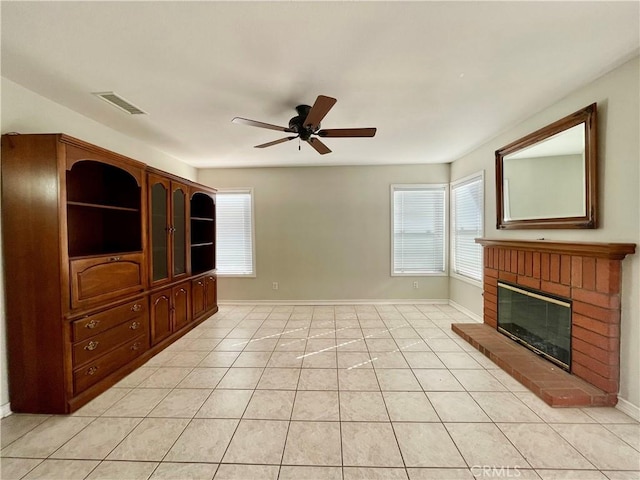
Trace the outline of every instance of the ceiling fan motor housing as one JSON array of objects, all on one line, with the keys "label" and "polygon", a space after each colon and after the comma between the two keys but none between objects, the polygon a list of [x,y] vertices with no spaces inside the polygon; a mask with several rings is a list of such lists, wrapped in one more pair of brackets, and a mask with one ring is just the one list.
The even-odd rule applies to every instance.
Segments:
[{"label": "ceiling fan motor housing", "polygon": [[298,115],[290,119],[289,124],[289,128],[295,131],[300,136],[301,140],[306,141],[315,133],[320,130],[320,124],[317,125],[315,129],[305,127],[304,123],[306,119],[311,108],[309,105],[298,105],[296,108]]}]

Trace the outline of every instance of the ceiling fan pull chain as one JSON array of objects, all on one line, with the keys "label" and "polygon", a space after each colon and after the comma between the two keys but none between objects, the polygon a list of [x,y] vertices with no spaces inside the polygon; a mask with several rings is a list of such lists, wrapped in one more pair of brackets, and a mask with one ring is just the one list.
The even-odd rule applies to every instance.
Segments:
[{"label": "ceiling fan pull chain", "polygon": [[299,152],[301,149],[301,141],[299,137],[298,136],[299,144]]}]

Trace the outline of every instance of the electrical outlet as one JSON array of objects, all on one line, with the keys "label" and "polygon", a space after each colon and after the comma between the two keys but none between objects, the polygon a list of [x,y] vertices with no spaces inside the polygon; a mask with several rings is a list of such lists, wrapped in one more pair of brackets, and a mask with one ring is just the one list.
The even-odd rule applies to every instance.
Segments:
[{"label": "electrical outlet", "polygon": [[413,287],[414,289],[418,289],[418,281],[414,281],[413,283]]},{"label": "electrical outlet", "polygon": [[273,282],[272,284],[272,288],[273,290],[277,290],[279,289],[279,285],[278,282]]}]

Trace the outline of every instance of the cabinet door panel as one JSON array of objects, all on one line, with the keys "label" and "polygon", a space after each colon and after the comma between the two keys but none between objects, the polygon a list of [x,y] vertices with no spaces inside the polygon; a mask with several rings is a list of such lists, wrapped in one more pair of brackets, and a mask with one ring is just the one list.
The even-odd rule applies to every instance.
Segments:
[{"label": "cabinet door panel", "polygon": [[191,300],[190,295],[190,283],[184,283],[172,289],[174,319],[173,330],[177,331],[189,323],[191,316],[190,304]]},{"label": "cabinet door panel", "polygon": [[187,186],[178,183],[172,182],[172,220],[171,224],[172,240],[172,274],[173,278],[179,278],[187,274],[187,220],[188,216],[187,203]]},{"label": "cabinet door panel", "polygon": [[170,335],[172,331],[171,324],[171,291],[162,291],[151,296],[150,314],[151,318],[152,342],[154,344]]},{"label": "cabinet door panel", "polygon": [[170,247],[169,236],[170,238],[169,214],[170,206],[169,199],[170,181],[154,175],[149,175],[150,229],[151,259],[151,274],[153,283],[158,283],[169,279],[170,251]]},{"label": "cabinet door panel", "polygon": [[205,282],[203,278],[200,278],[192,281],[192,300],[193,318],[199,317],[205,310]]},{"label": "cabinet door panel", "polygon": [[143,276],[143,255],[138,253],[95,257],[70,260],[72,307],[77,308],[94,304],[143,290],[144,281]]},{"label": "cabinet door panel", "polygon": [[204,281],[205,279],[205,288],[206,290],[205,295],[206,303],[205,308],[208,312],[213,309],[217,306],[217,281],[215,275],[206,275]]}]

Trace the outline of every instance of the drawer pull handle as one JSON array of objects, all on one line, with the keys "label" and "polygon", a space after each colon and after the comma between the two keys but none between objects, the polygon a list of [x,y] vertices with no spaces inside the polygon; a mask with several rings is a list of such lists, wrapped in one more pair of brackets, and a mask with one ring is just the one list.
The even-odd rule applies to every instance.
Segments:
[{"label": "drawer pull handle", "polygon": [[139,349],[141,345],[140,342],[136,342],[129,348],[133,351],[135,351]]},{"label": "drawer pull handle", "polygon": [[113,256],[115,257],[110,257],[109,260],[111,262],[116,262],[121,260],[121,257],[119,256]]},{"label": "drawer pull handle", "polygon": [[202,281],[198,281],[197,283],[200,287],[201,285],[202,287],[203,283]]},{"label": "drawer pull handle", "polygon": [[83,348],[88,351],[92,351],[96,349],[98,347],[99,343],[100,342],[95,341],[91,341]]},{"label": "drawer pull handle", "polygon": [[92,329],[96,328],[99,325],[100,321],[101,320],[97,320],[93,319],[85,325],[85,328]]},{"label": "drawer pull handle", "polygon": [[95,366],[92,366],[86,370],[85,374],[89,376],[92,376],[96,374],[99,367]]},{"label": "drawer pull handle", "polygon": [[139,312],[142,308],[142,305],[136,303],[131,307],[131,311],[135,312]]},{"label": "drawer pull handle", "polygon": [[139,328],[140,326],[140,322],[135,321],[131,323],[130,328],[130,329],[135,330]]}]

